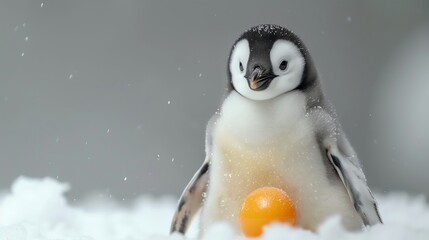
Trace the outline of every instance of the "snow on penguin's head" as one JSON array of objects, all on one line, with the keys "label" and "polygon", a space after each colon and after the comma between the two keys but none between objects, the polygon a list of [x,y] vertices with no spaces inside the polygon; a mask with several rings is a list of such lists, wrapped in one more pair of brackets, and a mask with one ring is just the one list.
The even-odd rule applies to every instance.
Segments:
[{"label": "snow on penguin's head", "polygon": [[300,39],[291,31],[281,26],[265,24],[253,27],[242,34],[235,43],[229,56],[228,67],[229,89],[236,91],[245,97],[254,100],[268,100],[296,89],[304,90],[317,80],[313,64],[309,54],[306,48]]}]

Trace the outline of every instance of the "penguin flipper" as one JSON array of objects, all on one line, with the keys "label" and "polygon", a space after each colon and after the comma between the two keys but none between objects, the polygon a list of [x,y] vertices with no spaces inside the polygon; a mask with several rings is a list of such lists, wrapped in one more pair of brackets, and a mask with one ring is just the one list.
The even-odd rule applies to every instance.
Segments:
[{"label": "penguin flipper", "polygon": [[170,233],[176,232],[180,232],[181,234],[185,234],[189,226],[192,219],[201,206],[203,198],[203,194],[207,189],[208,179],[209,161],[206,160],[203,164],[198,170],[193,177],[184,190],[181,196],[174,216],[172,222]]},{"label": "penguin flipper", "polygon": [[192,219],[195,215],[198,210],[202,207],[203,198],[203,193],[207,191],[209,178],[209,170],[211,159],[212,149],[211,151],[212,143],[212,133],[215,123],[219,116],[216,114],[211,117],[208,123],[206,130],[205,142],[206,152],[206,158],[204,162],[194,175],[184,190],[179,200],[178,206],[173,218],[170,230],[170,233],[179,232],[182,234],[185,234],[189,226]]},{"label": "penguin flipper", "polygon": [[328,146],[326,150],[327,156],[343,183],[354,206],[356,210],[361,217],[365,226],[371,226],[382,222],[378,209],[377,204],[367,184],[366,179],[361,167],[357,165],[357,159],[353,159],[353,156],[344,156],[338,148],[339,147],[335,144]]}]

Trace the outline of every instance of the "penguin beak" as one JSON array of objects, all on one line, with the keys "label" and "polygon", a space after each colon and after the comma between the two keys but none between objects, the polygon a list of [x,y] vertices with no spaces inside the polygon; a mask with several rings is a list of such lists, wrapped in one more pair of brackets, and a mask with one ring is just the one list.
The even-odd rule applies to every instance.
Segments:
[{"label": "penguin beak", "polygon": [[255,67],[253,71],[251,73],[247,78],[249,86],[252,90],[259,91],[266,89],[275,76],[267,71],[265,71],[260,67]]}]

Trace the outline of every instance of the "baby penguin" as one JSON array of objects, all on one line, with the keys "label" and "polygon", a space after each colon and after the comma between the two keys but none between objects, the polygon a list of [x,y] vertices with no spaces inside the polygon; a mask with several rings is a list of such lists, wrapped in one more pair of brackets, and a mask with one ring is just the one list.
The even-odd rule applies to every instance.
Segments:
[{"label": "baby penguin", "polygon": [[244,199],[251,192],[262,187],[275,187],[284,190],[293,201],[296,208],[296,225],[305,229],[314,230],[325,220],[332,215],[340,215],[345,228],[353,230],[383,222],[378,212],[376,202],[368,186],[358,158],[337,121],[334,109],[328,104],[323,94],[315,66],[307,49],[301,40],[292,31],[277,25],[260,25],[251,28],[242,34],[232,47],[228,62],[228,90],[219,112],[214,114],[208,124],[206,134],[206,157],[203,164],[193,177],[181,196],[172,224],[171,232],[185,233],[192,219],[201,206],[203,206],[200,227],[202,232],[215,222],[221,221],[227,222],[239,232],[239,212]]}]

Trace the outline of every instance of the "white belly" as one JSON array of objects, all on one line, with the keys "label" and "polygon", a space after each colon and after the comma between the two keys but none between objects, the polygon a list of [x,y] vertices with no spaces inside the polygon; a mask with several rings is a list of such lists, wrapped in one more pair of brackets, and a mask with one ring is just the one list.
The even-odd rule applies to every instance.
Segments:
[{"label": "white belly", "polygon": [[226,221],[230,223],[238,230],[239,226],[238,218],[241,205],[245,197],[254,190],[261,187],[270,186],[281,188],[289,195],[294,202],[297,210],[297,225],[314,231],[320,223],[332,214],[341,214],[344,218],[349,220],[344,221],[349,228],[355,228],[361,225],[360,220],[353,208],[348,196],[340,181],[334,182],[328,179],[326,166],[315,138],[314,130],[310,121],[305,116],[305,98],[301,93],[296,94],[274,100],[270,106],[261,106],[236,94],[229,97],[224,103],[220,118],[216,124],[213,134],[213,151],[208,195],[204,207],[202,220],[203,228],[215,221]]}]

